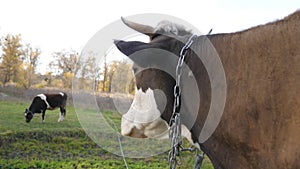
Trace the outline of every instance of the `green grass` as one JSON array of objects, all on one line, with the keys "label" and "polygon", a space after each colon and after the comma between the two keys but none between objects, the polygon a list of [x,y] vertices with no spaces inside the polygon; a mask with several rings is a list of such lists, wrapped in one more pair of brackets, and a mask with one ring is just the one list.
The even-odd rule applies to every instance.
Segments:
[{"label": "green grass", "polygon": [[[73,107],[67,107],[67,117],[65,121],[58,123],[57,120],[59,116],[59,110],[49,111],[46,112],[45,123],[42,124],[41,115],[34,117],[30,123],[25,123],[24,111],[31,103],[17,103],[0,101],[0,169],[5,168],[92,168],[101,168],[106,169],[125,168],[122,157],[115,155],[100,147],[86,135],[79,122],[77,116]],[[148,168],[163,169],[168,167],[167,157],[169,157],[167,152],[153,157],[137,159],[125,158],[130,168],[139,169]],[[182,152],[183,162],[182,166],[177,168],[192,168],[195,159],[194,154]],[[113,112],[105,112],[105,118],[110,118],[117,126],[119,131],[120,121],[120,114]],[[208,159],[205,159],[203,169],[211,169],[213,168]],[[109,137],[104,134],[99,137],[107,138]],[[139,151],[139,147],[135,147],[135,151]],[[113,125],[109,119],[108,124]],[[105,144],[109,144],[109,139]]]}]

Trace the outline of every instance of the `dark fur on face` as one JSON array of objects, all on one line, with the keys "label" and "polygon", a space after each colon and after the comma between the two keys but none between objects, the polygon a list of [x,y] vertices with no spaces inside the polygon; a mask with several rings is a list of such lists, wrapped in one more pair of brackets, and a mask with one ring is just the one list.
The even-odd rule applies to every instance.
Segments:
[{"label": "dark fur on face", "polygon": [[34,115],[34,113],[32,112],[27,109],[26,109],[24,113],[25,114],[26,122],[29,123],[33,117]]}]

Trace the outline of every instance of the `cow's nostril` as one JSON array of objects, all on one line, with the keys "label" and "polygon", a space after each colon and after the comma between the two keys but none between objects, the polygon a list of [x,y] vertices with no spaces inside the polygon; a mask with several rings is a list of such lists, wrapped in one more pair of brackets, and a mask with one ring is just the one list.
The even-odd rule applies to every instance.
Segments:
[{"label": "cow's nostril", "polygon": [[147,138],[147,136],[142,132],[144,131],[139,130],[135,127],[133,128],[132,128],[130,132],[124,135],[127,136],[137,138]]}]

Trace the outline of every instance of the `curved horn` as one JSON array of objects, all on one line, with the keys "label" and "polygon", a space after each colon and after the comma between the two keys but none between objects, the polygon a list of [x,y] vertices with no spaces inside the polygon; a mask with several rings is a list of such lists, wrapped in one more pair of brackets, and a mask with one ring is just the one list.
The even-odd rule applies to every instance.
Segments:
[{"label": "curved horn", "polygon": [[152,36],[154,32],[154,28],[150,26],[136,23],[129,21],[122,17],[121,18],[122,22],[126,25],[134,30],[138,31],[138,32],[142,33],[151,37]]}]

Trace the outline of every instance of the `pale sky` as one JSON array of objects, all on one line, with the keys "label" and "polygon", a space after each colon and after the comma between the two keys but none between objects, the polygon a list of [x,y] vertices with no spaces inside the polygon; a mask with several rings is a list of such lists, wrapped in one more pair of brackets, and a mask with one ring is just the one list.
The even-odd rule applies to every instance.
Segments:
[{"label": "pale sky", "polygon": [[158,13],[170,15],[177,17],[186,21],[203,31],[208,31],[212,28],[214,33],[222,33],[233,32],[280,19],[300,9],[300,0],[251,0],[247,1],[239,0],[209,0],[205,1],[199,0],[183,0],[179,1],[155,0],[148,1],[138,0],[107,0],[105,1],[97,0],[0,0],[0,38],[9,33],[12,34],[21,34],[24,42],[29,43],[34,47],[40,48],[42,52],[40,61],[41,65],[39,70],[43,71],[43,64],[47,63],[52,59],[51,54],[65,49],[67,51],[72,49],[80,52],[90,38],[99,30],[105,26],[117,20],[122,16],[127,16],[146,13]]}]

